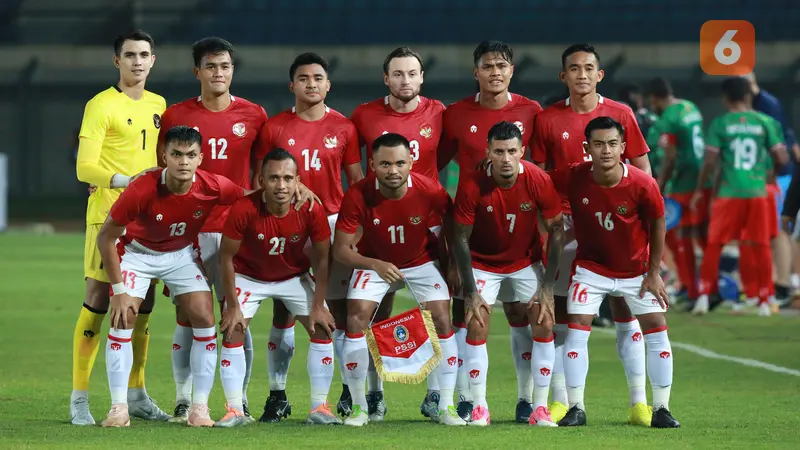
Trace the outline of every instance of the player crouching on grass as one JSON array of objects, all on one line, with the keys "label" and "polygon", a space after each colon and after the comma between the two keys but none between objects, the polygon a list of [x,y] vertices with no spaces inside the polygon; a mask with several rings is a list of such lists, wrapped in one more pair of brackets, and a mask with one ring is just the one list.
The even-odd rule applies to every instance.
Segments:
[{"label": "player crouching on grass", "polygon": [[634,334],[631,339],[645,341],[647,369],[653,391],[651,428],[677,428],[681,425],[672,416],[668,408],[673,372],[672,352],[667,332],[666,315],[669,299],[659,272],[666,232],[663,201],[656,180],[646,173],[620,160],[625,150],[624,127],[613,118],[601,116],[590,121],[585,128],[585,151],[591,155],[591,161],[571,165],[551,173],[555,186],[568,200],[572,211],[576,239],[578,243],[567,307],[569,326],[565,344],[564,368],[570,408],[558,426],[586,426],[584,391],[589,363],[587,346],[593,319],[606,295],[621,296],[641,324],[643,332]]},{"label": "player crouching on grass", "polygon": [[97,243],[112,289],[109,309],[111,322],[105,353],[107,373],[112,404],[111,410],[103,423],[103,427],[120,427],[130,425],[127,401],[127,384],[133,361],[131,338],[138,311],[153,278],[164,282],[181,308],[188,312],[193,328],[193,341],[190,358],[194,392],[187,423],[191,426],[214,426],[209,416],[208,398],[214,382],[217,358],[215,321],[211,293],[195,244],[199,233],[214,206],[231,204],[244,195],[244,190],[226,178],[197,169],[202,160],[200,132],[186,126],[177,126],[166,132],[164,154],[166,168],[147,172],[131,183],[114,204],[98,235]]},{"label": "player crouching on grass", "polygon": [[[222,427],[243,426],[255,421],[243,413],[242,390],[245,376],[244,332],[262,302],[269,298],[282,302],[289,311],[306,329],[311,340],[307,361],[311,387],[311,406],[307,422],[313,424],[342,424],[330,410],[327,399],[334,372],[334,353],[332,335],[335,329],[333,317],[326,307],[325,300],[329,275],[330,229],[324,209],[316,208],[312,211],[307,204],[297,211],[291,203],[299,181],[297,161],[287,150],[278,148],[269,152],[264,159],[259,178],[260,189],[234,203],[225,224],[221,245],[220,266],[225,295],[225,307],[219,329],[224,333],[220,372],[229,412],[216,425]],[[311,263],[303,250],[308,239],[312,242]],[[314,280],[308,273],[313,266]]]}]

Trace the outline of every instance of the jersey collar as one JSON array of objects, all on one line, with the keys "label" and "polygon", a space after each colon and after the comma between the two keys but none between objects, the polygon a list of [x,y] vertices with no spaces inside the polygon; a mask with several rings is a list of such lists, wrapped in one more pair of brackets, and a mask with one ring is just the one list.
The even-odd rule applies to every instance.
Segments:
[{"label": "jersey collar", "polygon": [[[407,182],[407,185],[409,188],[412,187],[412,177],[410,173],[409,174]],[[376,175],[375,182],[375,189],[378,190],[379,190],[380,185]]]},{"label": "jersey collar", "polygon": [[[475,97],[475,100],[474,100],[477,104],[480,100],[480,92],[478,92]],[[512,101],[512,94],[509,92],[507,92],[509,102]]]},{"label": "jersey collar", "polygon": [[[604,102],[604,98],[602,95],[598,94],[597,93],[598,100],[598,104],[603,104]],[[568,96],[565,103],[566,107],[570,105],[570,99]]]},{"label": "jersey collar", "polygon": [[[627,164],[623,163],[622,162],[623,168],[623,178],[627,178],[629,173],[628,166]],[[590,171],[593,171],[593,165],[590,166]]]},{"label": "jersey collar", "polygon": [[[229,94],[230,96],[231,102],[233,102],[237,99],[234,96]],[[197,98],[197,102],[202,102],[202,97],[200,94]]]},{"label": "jersey collar", "polygon": [[[326,114],[330,112],[330,108],[326,105],[325,106],[325,112]],[[295,114],[296,114],[296,106],[293,106],[291,109],[292,113]]]},{"label": "jersey collar", "polygon": [[[167,172],[166,168],[163,168],[161,174],[161,184],[164,185],[166,184],[166,172]],[[194,174],[193,177],[192,182],[196,181],[196,174]]]},{"label": "jersey collar", "polygon": [[[491,171],[492,165],[490,162],[487,166],[486,172],[487,176],[491,176],[492,175]],[[519,166],[519,174],[525,173],[524,172],[524,166],[520,161]]]}]

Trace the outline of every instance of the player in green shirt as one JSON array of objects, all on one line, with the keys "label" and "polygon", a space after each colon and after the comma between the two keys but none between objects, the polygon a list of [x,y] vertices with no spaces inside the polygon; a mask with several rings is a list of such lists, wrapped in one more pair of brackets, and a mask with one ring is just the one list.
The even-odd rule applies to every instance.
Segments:
[{"label": "player in green shirt", "polygon": [[681,217],[678,226],[668,232],[666,242],[674,256],[679,279],[689,300],[693,302],[698,298],[698,290],[695,249],[695,238],[701,247],[705,247],[705,240],[708,221],[708,209],[707,202],[711,195],[707,185],[700,191],[705,205],[695,210],[689,207],[696,188],[705,149],[703,131],[703,117],[696,105],[690,101],[676,98],[668,81],[663,78],[655,78],[649,84],[648,93],[652,109],[660,116],[651,129],[651,135],[658,135],[658,146],[663,149],[663,160],[658,171],[658,183],[663,195],[676,201],[681,205]]},{"label": "player in green shirt", "polygon": [[[700,272],[699,296],[692,312],[696,314],[706,314],[709,308],[709,295],[717,291],[719,260],[723,246],[730,241],[738,240],[740,251],[740,261],[753,264],[745,272],[751,272],[743,279],[745,295],[752,300],[757,298],[761,309],[769,309],[768,298],[772,282],[772,264],[768,215],[775,214],[768,204],[766,185],[767,173],[766,158],[771,152],[778,164],[784,165],[788,160],[788,155],[776,128],[769,117],[751,109],[752,95],[748,82],[743,77],[727,78],[722,84],[723,102],[728,112],[715,119],[711,124],[706,135],[704,162],[697,180],[697,186],[704,186],[718,163],[720,167],[720,178],[711,211],[708,239]],[[696,189],[692,199],[692,207],[697,209],[703,196],[702,189]]]}]

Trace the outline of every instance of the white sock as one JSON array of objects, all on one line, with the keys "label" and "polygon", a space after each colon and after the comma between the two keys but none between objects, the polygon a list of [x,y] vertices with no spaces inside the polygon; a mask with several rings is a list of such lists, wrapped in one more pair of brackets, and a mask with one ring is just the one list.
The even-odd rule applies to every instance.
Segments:
[{"label": "white sock", "polygon": [[334,348],[332,340],[318,340],[312,339],[309,348],[307,359],[307,370],[309,374],[310,382],[310,389],[311,411],[326,403],[334,373]]},{"label": "white sock", "polygon": [[574,324],[569,324],[569,330],[565,341],[564,350],[566,358],[564,360],[565,378],[567,387],[568,399],[568,407],[576,406],[585,411],[584,398],[584,391],[588,369],[589,362],[588,353],[588,341],[590,334],[591,327]]},{"label": "white sock", "polygon": [[568,331],[568,324],[555,324],[553,328],[554,332],[554,363],[551,378],[551,391],[552,401],[562,403],[564,406],[569,404],[567,395],[565,375],[564,374],[564,345]]},{"label": "white sock", "polygon": [[343,349],[345,340],[345,330],[340,329],[336,328],[334,332],[333,337],[333,342],[334,346],[335,356],[339,370],[341,381],[343,385],[347,385],[344,363]]},{"label": "white sock", "polygon": [[533,392],[533,381],[531,369],[531,363],[533,344],[530,325],[526,324],[511,324],[510,331],[511,351],[516,370],[518,391],[518,399],[531,403]]},{"label": "white sock", "polygon": [[193,383],[192,403],[201,404],[207,404],[210,393],[213,387],[216,369],[217,359],[216,332],[215,326],[207,328],[193,328],[193,341],[190,360]]},{"label": "white sock", "polygon": [[367,393],[383,392],[383,382],[378,375],[372,356],[370,355],[369,359],[369,363],[367,375]]},{"label": "white sock", "polygon": [[466,340],[465,363],[468,372],[470,389],[472,394],[474,406],[485,406],[488,410],[488,405],[486,401],[486,389],[488,366],[488,357],[486,345],[486,341],[474,341]]},{"label": "white sock", "polygon": [[366,400],[366,395],[365,386],[369,361],[369,353],[365,337],[362,333],[354,334],[347,333],[345,337],[343,352],[344,356],[344,364],[347,371],[346,378],[352,398],[353,404],[360,406],[362,411],[367,412],[368,408]]},{"label": "white sock", "polygon": [[672,380],[673,382],[673,364],[671,347],[667,331],[667,327],[663,326],[655,329],[645,331],[644,336],[647,346],[647,370],[653,392],[653,396],[652,405],[654,410],[662,408],[669,409],[669,402]]},{"label": "white sock", "polygon": [[458,350],[458,367],[456,383],[456,394],[460,401],[464,401],[471,402],[473,399],[470,388],[468,371],[464,361],[466,353],[466,345],[467,327],[456,327],[454,324],[453,328],[456,335],[454,335]]},{"label": "white sock", "polygon": [[[430,375],[426,378],[427,390],[427,394],[431,394],[431,393],[439,391],[439,384],[437,376]],[[456,374],[457,372],[457,360],[456,362]],[[456,351],[456,359],[457,357],[457,349]]]},{"label": "white sock", "polygon": [[73,390],[71,394],[71,398],[70,401],[73,402],[79,399],[88,399],[88,391],[86,390]]},{"label": "white sock", "polygon": [[455,341],[454,333],[452,331],[447,335],[439,335],[439,341],[442,353],[442,359],[437,369],[429,378],[438,378],[437,387],[440,393],[438,408],[441,411],[446,411],[449,407],[454,405],[453,399],[458,369],[457,363],[458,355],[458,347]]},{"label": "white sock", "polygon": [[243,345],[245,360],[245,370],[242,391],[243,402],[247,404],[247,390],[251,376],[253,360],[254,360],[254,349],[251,331],[249,327],[245,329]]},{"label": "white sock", "polygon": [[192,392],[192,375],[190,361],[193,331],[191,327],[182,325],[178,323],[175,330],[173,339],[172,364],[174,380],[176,385],[176,405],[181,404],[190,405]]},{"label": "white sock", "polygon": [[140,388],[128,388],[127,396],[130,402],[140,400],[144,400],[148,398],[148,396],[145,386]]},{"label": "white sock", "polygon": [[624,322],[615,322],[616,332],[616,346],[619,357],[622,362],[625,372],[630,394],[630,402],[631,406],[640,403],[647,404],[646,391],[645,347],[642,333],[638,320],[634,319],[632,321]]},{"label": "white sock", "polygon": [[267,355],[269,382],[271,391],[281,391],[285,390],[289,367],[295,349],[294,332],[294,326],[287,328],[279,328],[273,325],[270,331]]},{"label": "white sock", "polygon": [[533,394],[533,406],[534,410],[541,406],[548,407],[548,398],[555,355],[554,337],[548,338],[534,338],[533,349],[533,355],[531,363],[533,382],[535,386]]},{"label": "white sock", "polygon": [[120,330],[111,328],[108,337],[105,352],[107,376],[112,404],[127,404],[128,381],[133,363],[133,350],[131,340],[133,330]]},{"label": "white sock", "polygon": [[225,396],[229,407],[241,411],[243,410],[243,386],[246,368],[245,353],[242,343],[231,344],[223,342],[223,347],[220,353],[220,376]]}]

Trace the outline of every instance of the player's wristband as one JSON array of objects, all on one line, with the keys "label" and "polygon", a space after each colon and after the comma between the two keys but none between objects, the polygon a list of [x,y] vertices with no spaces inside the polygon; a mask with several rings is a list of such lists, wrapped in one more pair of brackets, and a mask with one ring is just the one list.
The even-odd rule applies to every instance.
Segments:
[{"label": "player's wristband", "polygon": [[126,290],[125,284],[120,282],[121,283],[116,283],[111,286],[111,295],[113,296],[118,295],[123,293],[127,293],[127,288]]},{"label": "player's wristband", "polygon": [[128,186],[132,177],[120,174],[114,174],[111,179],[110,184],[110,188],[124,188]]}]

